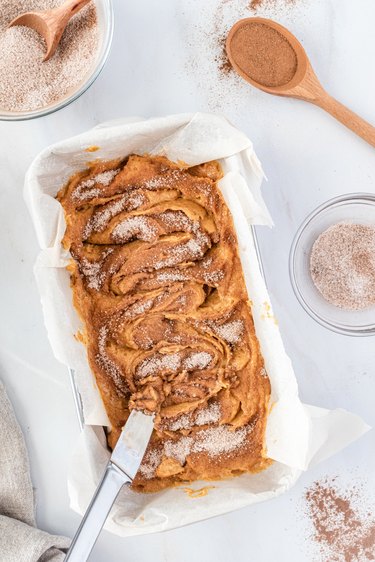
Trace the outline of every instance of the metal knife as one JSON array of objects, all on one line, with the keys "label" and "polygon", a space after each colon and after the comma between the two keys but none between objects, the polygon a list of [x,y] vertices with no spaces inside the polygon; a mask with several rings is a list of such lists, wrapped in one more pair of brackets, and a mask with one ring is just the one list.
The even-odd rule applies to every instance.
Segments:
[{"label": "metal knife", "polygon": [[154,415],[146,415],[141,412],[133,410],[130,415],[123,429],[106,469],[102,479],[98,486],[65,558],[65,562],[83,562],[87,560],[105,522],[111,508],[122,486],[131,484],[138,470],[150,439],[154,424]]}]

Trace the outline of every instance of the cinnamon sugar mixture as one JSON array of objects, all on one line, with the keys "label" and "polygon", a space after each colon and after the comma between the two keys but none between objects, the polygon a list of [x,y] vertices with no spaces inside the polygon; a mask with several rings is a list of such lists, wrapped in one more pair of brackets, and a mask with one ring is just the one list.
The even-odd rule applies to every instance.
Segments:
[{"label": "cinnamon sugar mixture", "polygon": [[319,546],[320,554],[319,560],[333,562],[363,562],[375,560],[375,521],[374,514],[370,512],[364,512],[360,508],[361,499],[355,489],[350,489],[344,493],[340,491],[334,479],[328,479],[315,482],[307,491],[305,495],[308,514],[314,526],[314,534],[313,538]]},{"label": "cinnamon sugar mixture", "polygon": [[50,9],[60,5],[62,0],[1,0],[0,23],[0,108],[7,111],[18,112],[36,110],[54,103],[68,95],[79,87],[93,64],[97,53],[98,41],[97,14],[93,1],[72,18],[65,31],[55,54],[50,60],[43,62],[45,51],[45,42],[36,31],[23,26],[7,27],[14,18],[24,12]]},{"label": "cinnamon sugar mixture", "polygon": [[310,260],[310,266],[311,274],[314,284],[325,299],[332,304],[343,309],[354,310],[365,309],[375,305],[375,227],[360,224],[344,223],[339,223],[332,226],[322,233],[313,245]]}]

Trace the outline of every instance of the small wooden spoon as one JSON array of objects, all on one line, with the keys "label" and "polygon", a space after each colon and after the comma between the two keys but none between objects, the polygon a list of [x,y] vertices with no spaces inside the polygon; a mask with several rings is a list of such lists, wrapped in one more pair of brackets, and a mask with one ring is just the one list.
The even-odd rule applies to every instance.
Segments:
[{"label": "small wooden spoon", "polygon": [[9,27],[19,25],[29,27],[35,30],[45,39],[47,50],[44,61],[49,60],[54,54],[66,27],[71,18],[83,8],[87,4],[92,0],[66,0],[62,5],[56,8],[38,12],[27,12],[15,18],[9,25]]},{"label": "small wooden spoon", "polygon": [[[306,52],[294,35],[281,25],[271,20],[262,18],[247,18],[237,22],[230,31],[226,43],[226,49],[228,57],[234,69],[246,80],[254,86],[266,92],[277,95],[291,97],[310,102],[322,108],[370,144],[375,147],[375,128],[328,94],[321,85],[312,67]],[[297,61],[295,73],[291,79],[285,84],[271,87],[263,85],[253,80],[239,65],[232,48],[232,41],[237,32],[241,29],[243,34],[247,26],[249,42],[251,39],[251,23],[256,23],[271,27],[284,37],[289,43],[295,53]]]}]

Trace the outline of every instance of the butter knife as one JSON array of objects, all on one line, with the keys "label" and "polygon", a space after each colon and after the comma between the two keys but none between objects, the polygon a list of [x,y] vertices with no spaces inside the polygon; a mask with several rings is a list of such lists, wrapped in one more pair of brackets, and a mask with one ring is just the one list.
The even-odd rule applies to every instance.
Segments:
[{"label": "butter knife", "polygon": [[131,484],[139,468],[151,436],[154,424],[154,415],[146,415],[141,412],[133,410],[130,415],[124,427],[101,480],[83,518],[79,528],[66,555],[65,562],[86,562],[92,550],[114,502],[123,485]]}]

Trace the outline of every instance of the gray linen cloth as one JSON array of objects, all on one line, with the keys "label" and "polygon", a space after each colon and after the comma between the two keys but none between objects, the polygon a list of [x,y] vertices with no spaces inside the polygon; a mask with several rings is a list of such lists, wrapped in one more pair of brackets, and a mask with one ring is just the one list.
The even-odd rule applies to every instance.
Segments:
[{"label": "gray linen cloth", "polygon": [[36,528],[33,486],[30,476],[28,455],[23,436],[6,393],[4,386],[0,380],[0,558],[1,562],[62,562],[65,556],[63,550],[68,548],[70,540],[64,537],[53,536]]}]

